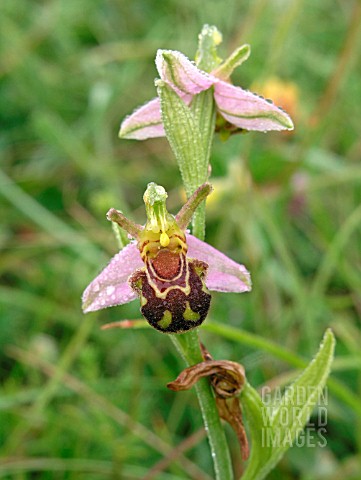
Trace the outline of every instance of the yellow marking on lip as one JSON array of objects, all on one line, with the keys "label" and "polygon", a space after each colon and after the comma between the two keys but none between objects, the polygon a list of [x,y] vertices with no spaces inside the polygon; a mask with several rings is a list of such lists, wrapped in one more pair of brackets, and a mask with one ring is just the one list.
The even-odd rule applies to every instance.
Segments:
[{"label": "yellow marking on lip", "polygon": [[183,312],[183,316],[184,320],[188,321],[192,321],[195,322],[199,320],[200,316],[200,314],[196,312],[193,311],[190,306],[189,302],[186,302],[186,308],[184,314]]},{"label": "yellow marking on lip", "polygon": [[[171,290],[178,289],[184,293],[185,295],[189,295],[191,291],[191,287],[189,284],[189,278],[190,274],[187,262],[187,260],[184,255],[182,258],[182,265],[178,276],[171,280],[176,284],[169,287],[162,292],[159,289],[156,283],[151,279],[150,270],[155,277],[156,274],[152,265],[148,263],[145,270],[146,276],[147,274],[148,283],[152,288],[157,298],[164,299],[166,298],[168,294]],[[186,273],[185,277],[184,282],[186,286],[184,287],[179,286],[176,282],[183,274],[183,268],[186,268]]]},{"label": "yellow marking on lip", "polygon": [[164,290],[164,292],[161,292],[155,284],[150,280],[149,284],[153,289],[157,298],[161,299],[165,299],[170,291],[175,290],[179,290],[185,294],[185,295],[189,295],[191,290],[190,284],[185,287],[181,287],[177,285],[171,286]]},{"label": "yellow marking on lip", "polygon": [[206,285],[204,281],[202,281],[202,292],[207,293],[205,294],[210,294],[210,292]]},{"label": "yellow marking on lip", "polygon": [[172,314],[169,310],[165,310],[162,319],[157,322],[159,326],[163,329],[164,329],[168,328],[172,321]]}]

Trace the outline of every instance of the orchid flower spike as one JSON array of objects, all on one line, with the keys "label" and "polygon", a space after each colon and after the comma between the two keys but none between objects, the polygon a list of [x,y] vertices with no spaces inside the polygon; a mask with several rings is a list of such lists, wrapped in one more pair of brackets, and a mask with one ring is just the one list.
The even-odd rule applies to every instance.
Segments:
[{"label": "orchid flower spike", "polygon": [[185,232],[194,212],[198,206],[208,195],[213,188],[207,182],[197,189],[175,217],[168,213],[166,206],[167,193],[162,186],[150,183],[144,195],[144,199],[148,220],[144,227],[129,220],[120,212],[111,208],[107,215],[108,220],[116,222],[137,241],[128,245],[115,256],[104,270],[92,281],[83,294],[83,309],[85,313],[130,302],[139,296],[141,305],[141,312],[151,326],[165,333],[179,333],[198,327],[205,319],[209,309],[211,297],[209,290],[225,292],[245,292],[251,289],[250,275],[244,266],[237,263],[206,243]]},{"label": "orchid flower spike", "polygon": [[[290,130],[294,128],[291,118],[281,108],[277,107],[269,100],[231,84],[229,79],[232,71],[250,56],[250,45],[243,45],[237,49],[220,65],[211,72],[207,73],[199,68],[183,54],[177,51],[165,50],[158,50],[155,62],[161,80],[168,84],[184,101],[189,106],[194,96],[205,90],[213,88],[214,96],[217,112],[216,130],[232,133],[241,130],[254,130],[266,132],[272,130]],[[119,137],[124,138],[141,140],[149,138],[165,136],[161,115],[160,99],[157,97],[136,110],[123,121],[120,128]]]}]

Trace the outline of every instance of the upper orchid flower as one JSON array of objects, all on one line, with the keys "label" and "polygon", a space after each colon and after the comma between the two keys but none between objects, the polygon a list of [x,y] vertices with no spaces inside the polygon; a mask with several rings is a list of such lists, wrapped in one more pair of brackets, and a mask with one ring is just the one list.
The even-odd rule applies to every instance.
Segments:
[{"label": "upper orchid flower", "polygon": [[[293,124],[291,118],[281,109],[275,106],[271,101],[229,83],[229,78],[234,68],[247,59],[250,53],[250,48],[247,44],[236,50],[226,61],[210,73],[201,70],[183,54],[177,51],[165,50],[158,50],[156,58],[156,66],[161,80],[171,86],[188,106],[191,103],[193,96],[213,87],[215,101],[218,113],[223,119],[223,123],[233,125],[237,129],[264,131],[275,130],[293,130]],[[124,120],[121,125],[119,136],[125,138],[142,140],[148,138],[165,136],[165,132],[162,123],[160,102],[159,98],[155,98],[138,109]]]},{"label": "upper orchid flower", "polygon": [[204,184],[193,194],[175,217],[167,212],[165,202],[167,195],[163,187],[150,183],[145,193],[144,198],[148,220],[144,227],[133,223],[120,212],[114,209],[109,210],[106,218],[117,223],[131,235],[138,242],[129,244],[114,257],[106,268],[92,281],[83,294],[83,311],[88,312],[129,302],[139,296],[142,314],[152,326],[163,332],[177,333],[187,331],[200,325],[207,316],[211,298],[208,289],[225,292],[245,292],[251,289],[250,275],[244,266],[238,264],[214,248],[184,232],[195,210],[211,191],[211,184]]}]

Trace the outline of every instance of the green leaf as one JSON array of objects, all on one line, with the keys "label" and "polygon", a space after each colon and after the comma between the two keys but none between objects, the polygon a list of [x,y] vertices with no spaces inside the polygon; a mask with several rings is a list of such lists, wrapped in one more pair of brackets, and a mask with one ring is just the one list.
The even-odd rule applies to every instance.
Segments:
[{"label": "green leaf", "polygon": [[215,129],[216,110],[213,96],[214,94],[213,87],[194,96],[190,108],[200,131],[202,141],[205,154],[204,157],[204,163],[201,167],[204,175],[208,176],[208,168]]},{"label": "green leaf", "polygon": [[247,467],[242,479],[243,480],[246,478],[251,479],[262,478],[256,476],[261,467],[268,462],[272,454],[272,449],[263,442],[262,433],[268,426],[267,418],[263,418],[266,411],[265,407],[257,391],[247,382],[241,394],[241,403],[244,410],[244,416],[247,421],[251,438],[251,452]]},{"label": "green leaf", "polygon": [[191,110],[169,85],[159,79],[156,83],[161,104],[162,119],[164,126],[167,138],[178,162],[181,173],[188,197],[203,183],[207,180],[207,161],[200,130],[198,123]]},{"label": "green leaf", "polygon": [[[328,329],[325,334],[319,350],[316,356],[293,384],[287,389],[275,411],[270,414],[270,409],[262,401],[258,394],[248,383],[242,393],[241,399],[250,431],[252,442],[250,459],[241,480],[262,480],[275,466],[303,429],[320,397],[329,374],[334,352],[335,340],[332,330]],[[268,432],[275,441],[269,441],[271,437],[264,434]]]},{"label": "green leaf", "polygon": [[[259,350],[266,352],[283,361],[297,368],[304,368],[306,364],[302,357],[280,345],[264,337],[243,330],[238,328],[228,326],[223,323],[219,323],[212,321],[207,321],[202,325],[202,329],[216,334],[222,337]],[[334,378],[328,380],[328,386],[331,393],[351,408],[357,415],[361,416],[361,405],[358,396],[347,386]]]},{"label": "green leaf", "polygon": [[[209,175],[209,167],[211,151],[215,129],[215,105],[213,97],[213,87],[194,96],[191,105],[191,111],[194,117],[196,124],[198,125],[203,142],[204,156],[204,162],[197,167],[200,169],[199,174],[207,179]],[[193,225],[192,233],[200,239],[204,239],[205,235],[205,203],[202,203],[193,216],[192,227]]]}]

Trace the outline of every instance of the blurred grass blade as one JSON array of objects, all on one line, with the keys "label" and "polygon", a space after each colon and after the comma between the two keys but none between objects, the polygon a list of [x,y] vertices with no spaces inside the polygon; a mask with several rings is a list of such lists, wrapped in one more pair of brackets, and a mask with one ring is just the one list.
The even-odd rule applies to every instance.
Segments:
[{"label": "blurred grass blade", "polygon": [[267,352],[271,354],[275,357],[297,368],[302,368],[305,366],[305,362],[301,357],[284,347],[262,336],[220,323],[207,321],[202,325],[202,329],[216,334],[233,341]]},{"label": "blurred grass blade", "polygon": [[29,195],[10,178],[5,173],[0,170],[0,196],[2,196],[16,208],[47,233],[62,244],[65,244],[79,256],[92,265],[99,266],[100,256],[100,251],[85,237],[58,218],[47,209]]}]

